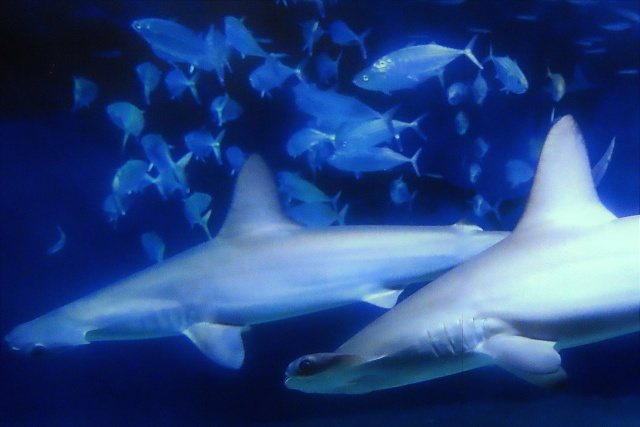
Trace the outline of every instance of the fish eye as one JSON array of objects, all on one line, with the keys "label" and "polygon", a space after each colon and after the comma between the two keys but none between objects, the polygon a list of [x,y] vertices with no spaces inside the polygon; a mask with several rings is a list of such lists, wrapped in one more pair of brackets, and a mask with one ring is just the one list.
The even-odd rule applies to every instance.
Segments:
[{"label": "fish eye", "polygon": [[362,81],[367,82],[369,81],[369,76],[366,74],[365,74],[361,76],[362,80]]}]

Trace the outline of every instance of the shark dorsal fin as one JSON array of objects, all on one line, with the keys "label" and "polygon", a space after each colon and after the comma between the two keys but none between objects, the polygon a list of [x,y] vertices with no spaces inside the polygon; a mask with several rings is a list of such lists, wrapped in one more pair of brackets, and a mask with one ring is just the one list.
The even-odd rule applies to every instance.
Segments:
[{"label": "shark dorsal fin", "polygon": [[219,234],[220,237],[234,237],[246,235],[255,235],[296,229],[301,227],[283,216],[277,194],[277,189],[272,174],[262,158],[255,153],[247,158],[239,174],[236,182],[231,206]]},{"label": "shark dorsal fin", "polygon": [[571,228],[598,225],[612,220],[616,217],[602,205],[595,190],[586,149],[582,135],[572,116],[568,115],[561,118],[550,130],[543,146],[526,210],[517,226],[515,231],[544,228]]}]

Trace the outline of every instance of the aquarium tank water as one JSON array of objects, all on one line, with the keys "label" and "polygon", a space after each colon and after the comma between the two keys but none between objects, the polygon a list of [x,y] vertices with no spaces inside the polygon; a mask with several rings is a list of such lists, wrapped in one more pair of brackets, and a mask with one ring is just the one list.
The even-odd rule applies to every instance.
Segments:
[{"label": "aquarium tank water", "polygon": [[[333,351],[400,301],[405,300],[443,270],[415,281],[406,271],[411,254],[390,244],[380,263],[399,260],[394,275],[404,286],[367,294],[377,280],[351,264],[374,255],[366,243],[337,256],[330,236],[341,236],[340,245],[354,241],[340,227],[372,227],[360,237],[368,243],[376,231],[408,226],[503,237],[513,231],[525,209],[545,137],[554,123],[571,114],[583,135],[601,203],[617,217],[638,217],[640,205],[640,3],[636,0],[64,0],[3,0],[0,5],[0,336],[0,426],[640,426],[640,336],[636,325],[612,338],[560,350],[567,381],[560,387],[536,386],[494,364],[430,380],[361,394],[317,394],[288,389],[283,382],[290,363],[303,355]],[[333,289],[310,290],[303,304],[286,292],[274,296],[268,278],[281,272],[258,255],[236,264],[238,253],[257,254],[260,239],[243,241],[245,222],[268,229],[272,216],[260,216],[269,209],[275,219],[315,236],[312,243],[298,243],[293,249],[274,243],[265,256],[294,265],[301,288],[326,273],[347,274],[361,281],[360,296],[331,300]],[[212,258],[211,275],[234,268],[238,277],[251,268],[251,280],[225,282],[229,320],[190,328],[193,319],[215,315],[195,310],[171,311],[185,299],[206,307],[212,293],[196,291],[188,279],[201,273],[207,257],[190,264],[190,255],[219,243],[221,248]],[[97,318],[91,303],[72,310],[77,322],[102,322],[73,337],[59,317],[18,326],[102,289],[133,276],[136,290],[151,288],[143,302],[120,291],[102,300]],[[248,197],[231,212],[240,220],[220,231],[230,209],[237,180]],[[278,316],[265,310],[261,294],[282,302]],[[127,320],[146,310],[163,314],[131,325]],[[154,283],[172,280],[166,270],[185,278],[155,292]],[[558,186],[572,172],[557,166]],[[619,284],[604,280],[601,286],[614,292]]]}]

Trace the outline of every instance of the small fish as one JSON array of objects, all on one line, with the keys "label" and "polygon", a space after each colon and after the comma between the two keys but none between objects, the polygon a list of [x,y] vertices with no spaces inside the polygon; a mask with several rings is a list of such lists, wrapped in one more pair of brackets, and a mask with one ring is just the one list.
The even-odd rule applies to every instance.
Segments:
[{"label": "small fish", "polygon": [[226,94],[216,97],[212,102],[210,108],[215,120],[219,126],[223,126],[227,122],[232,121],[240,117],[244,111],[241,105],[230,97],[227,92]]},{"label": "small fish", "polygon": [[519,185],[526,182],[530,181],[533,177],[535,172],[531,165],[521,160],[517,159],[508,160],[505,166],[506,180],[510,185],[512,189]]},{"label": "small fish", "polygon": [[364,44],[364,40],[370,33],[371,29],[368,29],[359,35],[354,32],[343,20],[335,20],[330,25],[328,31],[334,43],[343,46],[359,45],[363,59],[367,59],[367,53]]},{"label": "small fish", "polygon": [[372,66],[365,69],[357,74],[353,80],[354,84],[362,89],[387,93],[398,90],[411,89],[430,78],[436,76],[441,76],[445,67],[459,56],[464,55],[481,69],[484,68],[471,52],[478,36],[474,36],[464,49],[457,49],[446,47],[433,43],[406,47],[392,52],[383,56],[374,62]]},{"label": "small fish", "polygon": [[478,180],[482,172],[482,170],[481,166],[477,163],[472,163],[469,168],[469,178],[470,182],[475,184]]},{"label": "small fish", "polygon": [[141,139],[141,143],[148,160],[151,164],[158,172],[158,176],[154,179],[154,183],[163,198],[166,198],[177,190],[183,198],[189,193],[189,188],[185,172],[185,168],[193,155],[190,151],[177,162],[174,162],[169,152],[171,148],[161,136],[157,134],[148,134]]},{"label": "small fish", "polygon": [[147,162],[139,160],[127,160],[116,172],[112,181],[112,193],[115,198],[116,205],[120,212],[124,215],[123,201],[131,195],[140,192],[153,183],[153,179],[148,173],[150,166]]},{"label": "small fish", "polygon": [[192,228],[195,224],[201,226],[210,241],[212,237],[208,227],[208,222],[210,218],[212,211],[209,207],[210,207],[212,201],[212,197],[205,193],[195,192],[184,200],[184,209],[186,217]]},{"label": "small fish", "polygon": [[[426,136],[419,127],[420,122],[426,117],[426,113],[417,118],[412,122],[406,122],[395,120],[391,121],[393,132],[390,131],[385,119],[381,118],[368,120],[345,125],[341,131],[337,134],[336,139],[339,141],[337,146],[342,149],[363,149],[380,145],[391,140],[399,140],[402,132],[407,129],[413,129],[419,137],[426,141]],[[391,115],[391,112],[387,112],[385,116]]]},{"label": "small fish", "polygon": [[549,67],[547,67],[547,76],[551,81],[551,88],[552,98],[555,102],[559,102],[565,94],[566,90],[566,83],[564,77],[559,73],[552,73]]},{"label": "small fish", "polygon": [[577,63],[574,68],[573,78],[570,83],[566,86],[566,93],[571,93],[578,92],[586,90],[593,88],[593,84],[588,81],[581,68]]},{"label": "small fish", "polygon": [[136,72],[140,81],[142,84],[144,89],[145,101],[147,105],[150,105],[150,96],[157,86],[160,80],[162,73],[156,66],[149,62],[143,62],[136,67]]},{"label": "small fish", "polygon": [[141,234],[141,243],[147,255],[150,260],[156,263],[160,263],[164,258],[165,248],[165,244],[156,232],[149,232]]},{"label": "small fish", "polygon": [[498,222],[502,222],[501,216],[499,212],[499,206],[501,203],[501,199],[493,205],[489,204],[483,196],[479,194],[476,194],[471,201],[472,208],[475,215],[480,218],[484,218],[489,212],[493,213],[498,221]]},{"label": "small fish", "polygon": [[310,20],[300,24],[302,32],[304,43],[302,51],[305,52],[310,56],[313,56],[313,47],[318,41],[326,32],[320,25],[319,20]]},{"label": "small fish", "polygon": [[73,76],[74,84],[74,105],[71,111],[73,112],[77,111],[82,108],[86,107],[88,108],[91,103],[96,97],[98,93],[98,86],[93,82],[83,77],[79,77]]},{"label": "small fish", "polygon": [[512,92],[516,94],[522,94],[526,92],[528,88],[528,82],[524,74],[516,62],[507,56],[498,57],[493,55],[492,50],[491,46],[489,56],[484,62],[491,60],[493,62],[496,72],[496,77],[501,81],[504,86],[501,90],[507,92]]},{"label": "small fish", "polygon": [[232,71],[229,62],[229,58],[232,52],[232,48],[229,44],[224,34],[211,25],[205,38],[205,42],[207,55],[207,60],[205,66],[201,68],[207,71],[214,70],[218,78],[220,85],[224,87],[225,81],[225,70]]},{"label": "small fish", "polygon": [[209,72],[218,66],[215,60],[220,60],[217,56],[213,54],[218,47],[213,44],[205,38],[197,35],[191,30],[173,21],[155,18],[132,21],[132,27],[150,46],[156,56],[174,66],[179,63],[187,63],[192,69],[199,68]]},{"label": "small fish", "polygon": [[59,236],[58,239],[55,244],[48,248],[46,252],[47,255],[52,255],[58,252],[63,249],[66,243],[66,235],[59,225],[57,227],[58,232]]},{"label": "small fish", "polygon": [[130,134],[138,138],[143,129],[145,124],[144,117],[144,112],[128,102],[117,102],[109,105],[106,108],[107,113],[114,124],[124,131],[122,146],[123,151]]},{"label": "small fish", "polygon": [[320,202],[325,203],[331,203],[335,206],[339,197],[340,193],[332,198],[326,195],[325,193],[312,183],[300,177],[298,174],[286,171],[282,171],[277,174],[278,187],[278,191],[285,195],[288,203],[292,200],[297,200],[301,202],[310,203]]},{"label": "small fish", "polygon": [[240,53],[243,58],[249,56],[268,57],[269,55],[259,44],[252,34],[253,33],[244,26],[244,18],[240,19],[230,16],[224,17],[225,35],[228,43]]},{"label": "small fish", "polygon": [[105,213],[109,222],[117,226],[117,220],[122,216],[124,216],[130,207],[132,202],[130,198],[127,198],[120,201],[117,200],[115,194],[109,194],[105,199],[102,206]]},{"label": "small fish", "polygon": [[472,91],[474,99],[477,105],[481,105],[486,97],[488,90],[488,86],[486,81],[480,72],[483,70],[478,70],[478,73],[472,85]]},{"label": "small fish", "polygon": [[469,120],[467,115],[464,111],[460,110],[456,115],[454,119],[454,125],[457,133],[462,136],[462,135],[466,134],[467,131],[469,127]]},{"label": "small fish", "polygon": [[417,190],[411,193],[406,183],[403,179],[402,175],[393,181],[390,186],[390,198],[394,205],[399,206],[406,203],[409,203],[409,209],[411,212],[413,202],[417,194]]},{"label": "small fish", "polygon": [[454,106],[459,104],[463,101],[466,96],[467,92],[467,85],[462,82],[456,82],[452,84],[447,88],[447,99],[449,104]]},{"label": "small fish", "polygon": [[627,30],[632,28],[633,26],[630,22],[624,21],[616,21],[618,22],[613,22],[602,24],[599,25],[599,27],[606,31],[613,32],[618,32]]},{"label": "small fish", "polygon": [[281,86],[286,80],[295,75],[302,81],[302,69],[306,63],[304,60],[297,68],[292,68],[283,64],[273,56],[268,56],[262,65],[254,69],[249,76],[249,82],[253,88],[260,92],[261,96],[269,95],[270,91]]},{"label": "small fish", "polygon": [[286,209],[286,213],[295,221],[308,227],[319,228],[327,227],[335,223],[340,225],[344,225],[344,221],[348,208],[348,204],[346,205],[338,212],[327,203],[315,202],[313,203],[303,203]]},{"label": "small fish", "polygon": [[196,82],[198,78],[198,74],[193,75],[191,78],[187,78],[183,72],[179,68],[175,68],[165,75],[165,83],[172,99],[176,99],[180,100],[185,90],[188,88],[192,94],[196,102],[200,105],[200,102],[196,86]]},{"label": "small fish", "polygon": [[232,169],[230,174],[234,175],[237,171],[241,170],[245,160],[246,156],[240,148],[236,146],[229,146],[225,151],[225,156],[227,161],[230,165]]},{"label": "small fish", "polygon": [[328,90],[321,90],[314,85],[301,81],[293,89],[296,105],[299,110],[316,118],[318,123],[327,129],[336,130],[348,123],[359,122],[380,118],[384,118],[390,130],[393,130],[390,117],[376,111],[356,98]]},{"label": "small fish", "polygon": [[314,128],[303,128],[292,135],[287,142],[287,152],[291,157],[295,158],[311,149],[318,144],[324,141],[334,144],[336,137],[335,135],[330,135]]},{"label": "small fish", "polygon": [[323,52],[317,55],[315,62],[316,70],[319,80],[324,83],[327,83],[333,79],[337,79],[338,75],[338,70],[339,62],[342,55],[342,51],[335,60],[330,57],[327,53]]},{"label": "small fish", "polygon": [[202,130],[193,131],[185,135],[184,140],[186,145],[190,152],[192,152],[196,159],[203,160],[213,152],[219,165],[222,165],[221,147],[221,142],[225,134],[226,130],[224,129],[214,138],[210,132]]},{"label": "small fish", "polygon": [[616,71],[616,74],[619,75],[624,75],[637,76],[639,73],[640,72],[638,68],[630,68],[626,69],[623,69]]},{"label": "small fish", "polygon": [[482,137],[478,137],[474,142],[474,153],[477,159],[479,160],[483,159],[489,150],[490,146],[489,145]]},{"label": "small fish", "polygon": [[417,150],[413,157],[409,158],[401,154],[386,147],[372,147],[367,149],[357,150],[351,150],[347,149],[341,150],[336,150],[326,161],[335,168],[343,171],[355,173],[356,177],[360,176],[362,172],[384,171],[398,166],[405,163],[410,163],[418,176],[421,176],[417,164],[418,157],[422,149]]}]

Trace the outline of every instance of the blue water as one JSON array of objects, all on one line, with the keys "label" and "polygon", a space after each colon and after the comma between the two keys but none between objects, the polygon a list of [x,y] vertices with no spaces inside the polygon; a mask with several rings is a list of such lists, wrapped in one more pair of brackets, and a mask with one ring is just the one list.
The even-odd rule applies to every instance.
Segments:
[{"label": "blue water", "polygon": [[[363,59],[357,47],[339,48],[325,35],[313,52],[343,53],[338,80],[329,85],[383,112],[399,104],[396,118],[408,121],[428,112],[420,126],[429,139],[424,142],[409,130],[402,138],[406,155],[423,146],[419,169],[445,178],[416,177],[408,164],[388,172],[366,174],[360,179],[325,165],[313,181],[329,195],[342,191],[341,203],[349,203],[347,224],[451,224],[463,217],[487,229],[511,230],[522,213],[531,182],[510,188],[504,177],[504,164],[515,157],[536,164],[529,156],[530,141],[541,141],[548,130],[553,107],[556,117],[572,113],[582,130],[593,163],[599,159],[614,136],[617,144],[607,173],[597,189],[604,204],[619,217],[640,213],[640,31],[638,22],[623,15],[620,9],[639,13],[639,2],[491,1],[458,2],[340,0],[326,5],[325,27],[336,18],[346,21],[357,33],[372,28],[365,42],[370,57]],[[150,17],[173,19],[200,34],[212,23],[221,28],[224,15],[240,16],[257,37],[273,39],[264,49],[289,55],[281,59],[292,67],[304,59],[299,23],[320,17],[312,2],[286,6],[270,1],[15,1],[0,4],[0,262],[0,336],[17,325],[151,265],[138,241],[142,233],[155,230],[166,242],[168,257],[204,241],[202,230],[189,228],[178,197],[164,201],[151,187],[136,197],[130,211],[113,226],[101,208],[116,170],[129,158],[145,158],[133,141],[121,152],[122,131],[113,125],[105,112],[106,105],[125,100],[145,109],[146,132],[160,133],[174,147],[174,159],[186,153],[182,135],[211,122],[208,104],[223,91],[213,73],[203,73],[197,85],[203,104],[198,106],[187,92],[181,101],[171,101],[162,82],[146,108],[135,66],[149,60],[163,71],[171,69],[130,26],[133,20]],[[125,342],[98,343],[40,358],[22,356],[0,345],[0,425],[309,426],[441,426],[631,426],[640,424],[640,337],[638,333],[561,352],[570,383],[561,391],[537,388],[493,367],[363,396],[308,395],[284,389],[283,374],[288,362],[303,354],[332,350],[382,313],[381,309],[361,304],[256,326],[245,336],[246,360],[238,372],[213,365],[184,337]],[[473,27],[491,31],[480,33],[473,53],[482,61],[492,45],[494,54],[514,58],[530,82],[526,94],[503,93],[490,63],[483,73],[491,89],[481,106],[468,99],[461,106],[450,106],[437,78],[391,96],[364,91],[351,84],[353,76],[380,56],[406,45],[432,42],[461,49],[471,38]],[[263,99],[248,83],[247,76],[263,60],[232,56],[225,89],[246,111],[238,120],[228,124],[223,146],[236,145],[246,152],[260,152],[275,170],[301,171],[309,179],[314,179],[304,159],[290,159],[284,145],[291,134],[305,126],[309,117],[297,111],[291,91],[295,78]],[[218,229],[228,208],[234,179],[226,162],[221,168],[212,159],[187,167],[190,187],[213,196],[212,232]],[[571,82],[578,64],[591,85],[584,91],[569,93],[557,104],[548,92],[547,65]],[[99,85],[99,94],[89,108],[73,113],[73,75],[87,78]],[[389,203],[389,184],[401,174],[417,194],[412,210]],[[474,80],[478,68],[465,58],[458,58],[444,70],[445,83]],[[474,140],[480,136],[491,145],[477,183],[468,181]],[[479,192],[492,204],[501,199],[501,222],[492,214],[475,216],[468,201]],[[455,132],[454,118],[461,109],[469,115],[470,129],[462,136]],[[50,256],[45,253],[58,239],[58,225],[68,237],[63,250]],[[603,25],[622,22],[624,30],[607,30]]]}]

